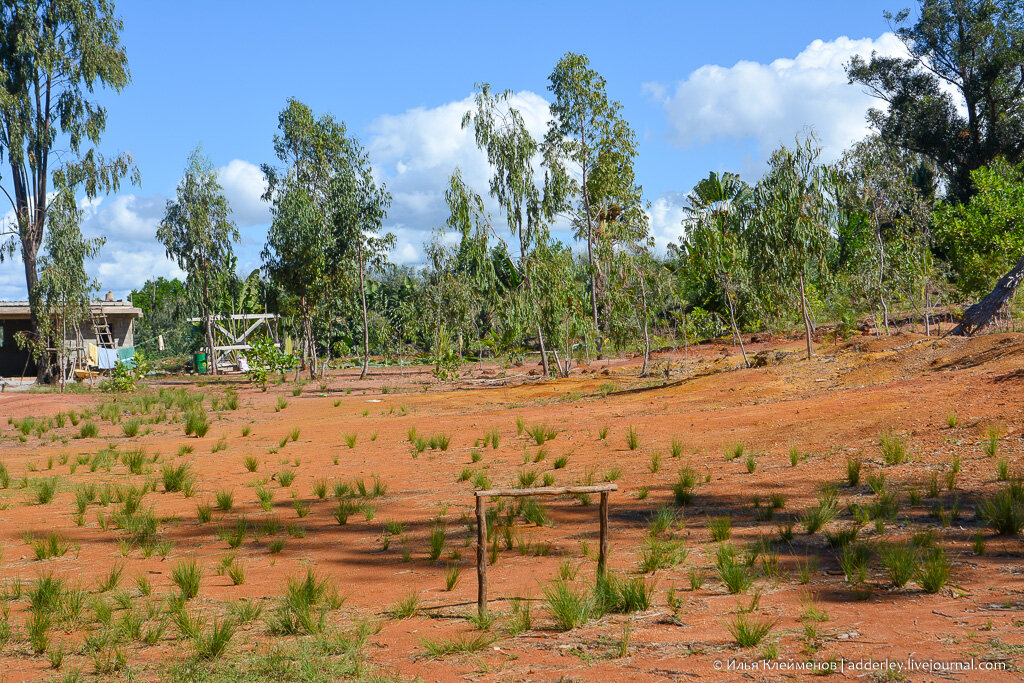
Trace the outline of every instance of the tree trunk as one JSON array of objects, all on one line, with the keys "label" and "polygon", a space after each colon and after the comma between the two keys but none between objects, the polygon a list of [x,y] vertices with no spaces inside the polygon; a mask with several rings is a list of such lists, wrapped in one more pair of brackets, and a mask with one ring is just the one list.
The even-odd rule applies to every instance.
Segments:
[{"label": "tree trunk", "polygon": [[206,330],[206,338],[208,350],[208,366],[214,376],[218,375],[217,363],[215,356],[212,328],[212,316],[209,305],[210,300],[209,275],[204,266],[203,279],[204,301],[204,314]]},{"label": "tree trunk", "polygon": [[644,350],[644,358],[642,368],[640,373],[642,377],[647,375],[648,370],[650,351],[650,339],[648,321],[648,310],[646,298],[646,293],[645,282],[642,274],[638,274],[641,287],[641,297],[643,320]]},{"label": "tree trunk", "polygon": [[540,326],[538,322],[537,328],[543,372],[546,377],[550,377],[550,371],[543,334]]},{"label": "tree trunk", "polygon": [[[23,239],[22,244],[23,259],[29,303],[30,321],[30,333],[37,342],[40,337],[40,313],[41,303],[37,288],[38,284],[37,259],[37,247],[32,244],[26,244]],[[48,356],[43,356],[37,362],[37,370],[36,379],[37,383],[48,383],[52,377]]]},{"label": "tree trunk", "polygon": [[947,334],[970,336],[988,325],[1013,295],[1024,278],[1024,257],[1023,255],[1013,268],[1000,279],[992,291],[982,299],[965,310],[960,323]]},{"label": "tree trunk", "polygon": [[732,299],[731,293],[727,288],[726,292],[728,308],[730,313],[730,319],[733,333],[740,347],[742,356],[746,367],[749,368],[750,364],[746,353],[742,338],[738,330],[735,317],[734,308],[734,303]]},{"label": "tree trunk", "polygon": [[812,334],[809,316],[807,312],[807,307],[805,291],[805,283],[802,271],[799,276],[799,289],[802,313],[805,330],[807,353],[808,360],[813,356],[812,339]]},{"label": "tree trunk", "polygon": [[879,298],[883,314],[883,322],[887,335],[892,334],[889,325],[889,313],[886,300],[884,286],[884,267],[885,263],[884,248],[880,227],[878,227],[876,222],[876,236],[879,254],[879,269],[878,276]]},{"label": "tree trunk", "polygon": [[365,292],[364,265],[363,260],[361,238],[357,248],[357,254],[359,262],[359,280],[361,303],[363,326],[363,362],[360,379],[365,379],[368,371],[369,347],[368,324],[368,316]]},{"label": "tree trunk", "polygon": [[217,375],[217,366],[214,349],[214,345],[212,331],[212,319],[208,310],[205,317],[206,319],[206,338],[208,354],[208,368],[210,368],[213,375]]}]

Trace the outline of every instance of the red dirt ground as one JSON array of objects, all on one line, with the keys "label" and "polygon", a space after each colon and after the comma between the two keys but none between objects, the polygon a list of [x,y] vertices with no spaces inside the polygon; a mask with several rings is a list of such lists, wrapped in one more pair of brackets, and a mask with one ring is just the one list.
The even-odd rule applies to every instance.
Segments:
[{"label": "red dirt ground", "polygon": [[[91,590],[115,562],[125,563],[123,586],[136,596],[134,577],[149,576],[155,598],[171,592],[170,568],[181,558],[195,557],[205,569],[201,590],[192,604],[212,613],[240,597],[265,602],[265,616],[283,593],[285,580],[311,567],[335,580],[346,601],[329,619],[343,627],[368,616],[381,626],[364,650],[371,671],[401,679],[556,680],[803,679],[800,670],[717,668],[758,665],[762,650],[738,648],[726,627],[753,594],[730,595],[717,576],[707,517],[732,516],[732,543],[742,548],[790,521],[797,521],[794,540],[776,546],[781,569],[777,579],[761,578],[758,617],[777,621],[767,641],[777,643],[779,667],[812,661],[847,665],[840,679],[884,677],[852,668],[862,660],[998,663],[1002,671],[902,673],[902,680],[1020,680],[1024,657],[1023,540],[996,536],[973,518],[976,499],[997,490],[995,460],[984,453],[982,430],[993,424],[1001,428],[1000,453],[1021,474],[1024,335],[1007,333],[968,339],[900,335],[821,344],[814,359],[802,359],[800,341],[752,344],[747,353],[785,351],[767,367],[741,369],[737,349],[710,344],[656,356],[656,378],[637,379],[638,360],[596,361],[566,379],[539,382],[517,370],[471,367],[458,383],[437,383],[426,368],[376,370],[363,382],[352,369],[332,374],[325,392],[314,381],[293,397],[291,381],[262,393],[237,376],[218,379],[168,378],[153,382],[152,389],[186,387],[213,397],[230,385],[240,393],[239,410],[209,411],[213,426],[204,438],[185,437],[180,420],[152,424],[152,432],[132,438],[96,414],[100,437],[80,440],[71,424],[22,441],[4,418],[0,450],[13,484],[0,493],[0,585],[50,572]],[[683,464],[695,468],[700,482],[675,534],[690,551],[682,565],[653,573],[657,592],[651,609],[630,615],[608,615],[568,632],[556,632],[542,598],[565,557],[578,567],[580,583],[593,581],[594,562],[582,556],[582,543],[597,547],[597,508],[566,497],[545,501],[552,526],[519,525],[524,539],[551,544],[543,558],[504,549],[489,570],[491,610],[507,613],[511,596],[533,598],[533,629],[514,637],[503,635],[501,616],[491,631],[497,640],[481,652],[428,660],[421,641],[477,632],[465,617],[475,606],[474,538],[460,518],[473,512],[472,482],[456,480],[463,469],[484,470],[493,485],[512,486],[523,469],[552,474],[556,485],[601,480],[614,469],[619,490],[611,495],[611,570],[635,574],[649,519],[658,508],[673,504],[671,485]],[[872,542],[907,541],[913,532],[930,527],[954,564],[949,585],[932,595],[913,584],[892,589],[876,560],[859,592],[849,586],[822,534],[805,535],[798,514],[815,504],[819,484],[845,482],[847,457],[864,459],[861,485],[838,489],[843,515],[826,528],[835,531],[851,524],[846,504],[873,500],[864,478],[880,470],[901,493],[898,523],[861,529],[861,537]],[[159,481],[162,464],[188,462],[197,476],[194,497],[155,490],[143,500],[166,518],[159,535],[175,543],[166,558],[133,550],[122,558],[117,527],[100,528],[93,502],[82,526],[75,526],[75,485]],[[305,538],[289,538],[278,555],[250,535],[236,552],[248,571],[240,587],[214,571],[230,551],[215,529],[243,512],[253,522],[272,515],[305,528]],[[388,486],[371,521],[356,513],[341,527],[331,515],[336,501],[314,496],[313,482],[367,480],[376,473]],[[10,681],[60,678],[43,655],[33,655],[22,624],[29,605],[24,597],[9,603],[14,636],[0,651],[0,669]],[[97,408],[109,395],[22,393],[0,395],[0,418],[45,417],[71,409]],[[171,625],[158,644],[128,643],[122,648],[136,680],[165,677],[167,663],[190,656],[192,650]],[[92,455],[110,444],[161,456],[148,475],[132,475],[118,462],[111,471],[68,468],[78,455]],[[911,488],[925,494],[931,472],[943,483],[955,456],[962,464],[953,491],[942,489],[938,502],[961,513],[945,528],[930,513],[936,499],[908,502]],[[261,618],[238,631],[228,657],[238,660],[288,639],[270,636]],[[68,644],[63,670],[76,666],[93,675],[81,638],[96,624],[55,627],[50,639]],[[38,561],[23,537],[55,530],[78,547],[62,557]],[[907,435],[912,457],[904,465],[882,466],[877,437],[888,429]],[[528,426],[543,423],[559,430],[541,462],[523,465],[540,450],[515,428],[517,416]],[[53,502],[42,506],[18,481],[56,475],[62,480]],[[199,525],[195,506],[233,488],[235,508]],[[801,614],[811,597],[829,615],[809,649]],[[439,561],[427,559],[429,529],[442,512],[447,518],[447,548]],[[406,434],[411,426],[422,436],[448,433],[452,446],[415,455]],[[783,493],[786,503],[772,521],[756,521],[752,500]],[[393,620],[386,610],[413,590],[420,596],[420,615]],[[726,461],[725,447],[741,442],[756,455],[756,470],[749,474],[743,458]],[[276,497],[270,514],[258,507],[253,482],[263,476]],[[482,462],[471,462],[473,447],[493,427],[501,432],[500,448],[480,447]],[[402,521],[405,534],[383,549],[384,522]],[[445,574],[454,563],[465,569],[454,591],[445,591]],[[820,558],[806,585],[799,582],[799,562]],[[708,576],[701,589],[690,590],[689,572],[698,567]],[[625,436],[630,425],[639,432],[639,447],[629,450]],[[310,505],[308,517],[297,518],[292,496]],[[628,621],[631,637],[623,657],[617,644]],[[974,555],[971,543],[983,531],[986,554]],[[276,473],[293,470],[294,482],[282,488]],[[260,459],[256,474],[242,466],[245,455]],[[673,438],[684,444],[680,460],[670,457]],[[681,603],[675,613],[666,604],[670,588]],[[295,427],[300,437],[271,454]],[[790,466],[793,446],[807,457]],[[653,453],[661,454],[659,472],[650,471]],[[950,411],[960,419],[957,428],[945,424]],[[561,454],[569,457],[565,468],[552,469]],[[358,435],[354,449],[345,445],[345,434]],[[192,445],[195,452],[176,456],[181,445]],[[227,448],[211,452],[222,437]]]}]

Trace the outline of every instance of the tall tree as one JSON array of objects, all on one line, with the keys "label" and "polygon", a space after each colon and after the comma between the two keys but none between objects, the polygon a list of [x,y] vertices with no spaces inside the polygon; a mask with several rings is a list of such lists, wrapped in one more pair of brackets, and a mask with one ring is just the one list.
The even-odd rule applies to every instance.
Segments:
[{"label": "tall tree", "polygon": [[821,265],[830,241],[836,206],[834,192],[834,174],[830,168],[819,163],[821,149],[810,136],[791,147],[783,146],[772,153],[768,170],[755,188],[755,206],[750,228],[747,233],[755,270],[785,291],[797,286],[800,311],[805,331],[808,359],[813,355],[811,318],[809,313],[806,289],[808,276],[812,269]]},{"label": "tall tree", "polygon": [[690,264],[702,275],[712,278],[721,289],[725,297],[733,335],[739,345],[746,366],[750,366],[736,320],[736,292],[747,266],[744,238],[744,228],[750,213],[753,194],[750,186],[735,174],[710,172],[707,178],[701,180],[687,196],[685,224],[688,228],[685,245]]},{"label": "tall tree", "polygon": [[64,187],[52,198],[48,207],[46,237],[44,243],[46,253],[39,261],[40,273],[36,294],[42,304],[40,321],[43,339],[56,350],[59,383],[63,392],[71,360],[66,340],[71,332],[77,337],[80,323],[89,317],[91,294],[98,289],[99,283],[86,273],[85,260],[96,257],[105,240],[101,238],[85,239],[80,230],[81,213],[69,188]]},{"label": "tall tree", "polygon": [[[139,179],[130,157],[124,153],[108,159],[95,150],[106,127],[106,110],[92,95],[101,86],[120,91],[130,80],[126,54],[120,40],[122,24],[109,0],[7,0],[0,8],[0,158],[10,169],[9,184],[0,185],[14,212],[13,225],[0,226],[0,258],[13,254],[20,246],[29,298],[32,333],[38,335],[41,321],[37,263],[52,194],[51,187],[66,186],[91,198],[105,192],[116,191],[122,178],[129,174],[134,183]],[[39,364],[39,380],[49,375],[47,364]]]},{"label": "tall tree", "polygon": [[[551,118],[544,145],[557,151],[558,156],[570,162],[580,179],[571,178],[569,192],[576,198],[573,219],[577,238],[586,242],[588,265],[591,315],[595,331],[598,358],[603,348],[599,315],[603,271],[599,256],[608,255],[609,249],[600,248],[621,239],[639,239],[646,235],[646,215],[642,209],[642,190],[635,182],[633,164],[636,154],[635,134],[621,114],[621,103],[608,99],[605,79],[591,67],[586,55],[567,52],[557,63],[549,78],[548,89],[555,98],[550,107]],[[640,235],[630,235],[611,228],[640,228]]]},{"label": "tall tree", "polygon": [[324,333],[342,295],[352,284],[336,255],[333,217],[337,210],[335,194],[339,176],[348,173],[353,150],[344,125],[328,113],[317,117],[307,105],[291,97],[278,117],[278,131],[274,137],[274,150],[281,167],[268,164],[261,166],[268,183],[264,200],[271,202],[272,221],[262,255],[268,279],[293,298],[297,309],[303,343],[302,362],[308,362],[311,379],[318,373],[317,341]]},{"label": "tall tree", "polygon": [[362,321],[363,363],[361,378],[366,376],[369,353],[369,327],[366,287],[367,268],[381,268],[394,241],[393,235],[377,236],[391,199],[389,193],[374,181],[368,155],[355,138],[348,136],[344,123],[327,114],[316,117],[310,107],[295,99],[289,99],[279,116],[279,128],[274,140],[275,154],[283,166],[262,165],[269,186],[263,199],[272,202],[273,220],[262,255],[269,278],[298,300],[306,353],[311,360],[310,374],[315,379],[317,371],[316,342],[349,291],[358,293]]},{"label": "tall tree", "polygon": [[868,119],[887,142],[932,159],[948,178],[950,195],[957,201],[964,201],[974,192],[969,173],[1001,156],[1016,164],[1024,154],[1024,14],[1019,0],[921,0],[919,17],[911,24],[909,10],[884,14],[909,53],[906,58],[872,55],[869,61],[857,55],[848,65],[849,82],[860,84],[887,105],[884,109],[871,109]]},{"label": "tall tree", "polygon": [[975,295],[993,286],[993,279],[997,281],[992,291],[966,310],[959,325],[953,330],[954,334],[971,334],[987,325],[1013,295],[1024,276],[1024,164],[1012,165],[1000,159],[990,166],[972,172],[972,180],[978,191],[967,204],[939,206],[935,214],[936,240],[940,249],[948,255],[962,289]]},{"label": "tall tree", "polygon": [[[933,207],[926,188],[920,187],[916,181],[930,172],[930,164],[919,155],[895,147],[876,136],[868,136],[847,150],[840,163],[843,174],[843,203],[845,208],[859,214],[863,221],[855,219],[849,222],[853,229],[844,231],[844,236],[866,248],[869,241],[873,246],[867,265],[873,266],[875,277],[867,280],[870,299],[874,299],[881,311],[881,320],[876,319],[876,329],[889,331],[889,300],[908,271],[908,260],[931,249],[928,228]],[[871,235],[853,235],[857,225],[867,227]],[[900,252],[901,259],[891,252]]]},{"label": "tall tree", "polygon": [[368,271],[380,272],[385,268],[389,251],[394,247],[397,238],[391,233],[381,234],[382,225],[391,202],[391,196],[383,184],[378,185],[373,176],[373,170],[367,153],[355,139],[350,139],[351,151],[348,171],[338,178],[334,188],[336,211],[333,221],[334,242],[338,249],[339,262],[354,264],[358,275],[359,304],[362,320],[362,337],[363,355],[360,379],[366,378],[368,370],[370,349],[367,298],[367,279]]},{"label": "tall tree", "polygon": [[522,114],[511,105],[511,90],[495,95],[488,84],[479,84],[474,100],[474,109],[464,114],[462,128],[473,126],[477,147],[484,151],[493,170],[489,185],[491,194],[505,213],[510,232],[517,239],[520,251],[519,269],[526,292],[528,324],[536,328],[544,374],[549,375],[550,369],[543,333],[539,320],[537,296],[531,281],[532,256],[536,248],[548,238],[550,220],[565,207],[569,181],[566,171],[554,153],[544,159],[545,176],[539,185],[534,165],[541,148],[527,128]]},{"label": "tall tree", "polygon": [[178,266],[187,273],[186,285],[203,318],[210,366],[214,375],[218,374],[212,330],[215,306],[220,297],[219,287],[235,267],[233,244],[239,240],[239,232],[230,217],[230,209],[212,164],[202,153],[201,146],[190,152],[185,172],[177,188],[176,198],[167,202],[165,215],[157,230],[157,238],[164,246],[168,257],[174,259]]}]

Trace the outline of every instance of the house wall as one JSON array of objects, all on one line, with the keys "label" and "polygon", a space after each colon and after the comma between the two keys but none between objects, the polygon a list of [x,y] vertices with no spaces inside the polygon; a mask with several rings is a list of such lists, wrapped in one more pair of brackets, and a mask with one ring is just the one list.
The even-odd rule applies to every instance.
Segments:
[{"label": "house wall", "polygon": [[[2,318],[0,322],[0,376],[21,376],[23,372],[28,376],[34,376],[36,372],[36,365],[29,357],[29,353],[19,348],[14,336],[16,332],[30,330],[29,320],[25,318]],[[134,318],[130,315],[120,315],[107,313],[107,319],[116,347],[134,346]],[[87,343],[97,344],[96,333],[88,319],[80,323],[83,340]],[[66,335],[65,344],[72,348],[76,341],[76,336],[72,328]]]},{"label": "house wall", "polygon": [[[116,347],[134,346],[134,320],[132,316],[126,315],[107,314],[107,321]],[[97,344],[96,333],[90,321],[86,320],[81,323],[81,333],[85,341]],[[74,342],[75,336],[72,332],[66,336],[66,341]]]}]

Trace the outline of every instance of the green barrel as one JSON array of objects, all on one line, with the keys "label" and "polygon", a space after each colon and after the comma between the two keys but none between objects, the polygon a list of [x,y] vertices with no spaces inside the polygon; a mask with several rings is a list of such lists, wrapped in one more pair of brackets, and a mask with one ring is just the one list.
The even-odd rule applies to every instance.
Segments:
[{"label": "green barrel", "polygon": [[207,374],[208,371],[207,354],[203,353],[196,353],[194,356],[194,363],[196,372],[200,374]]}]

